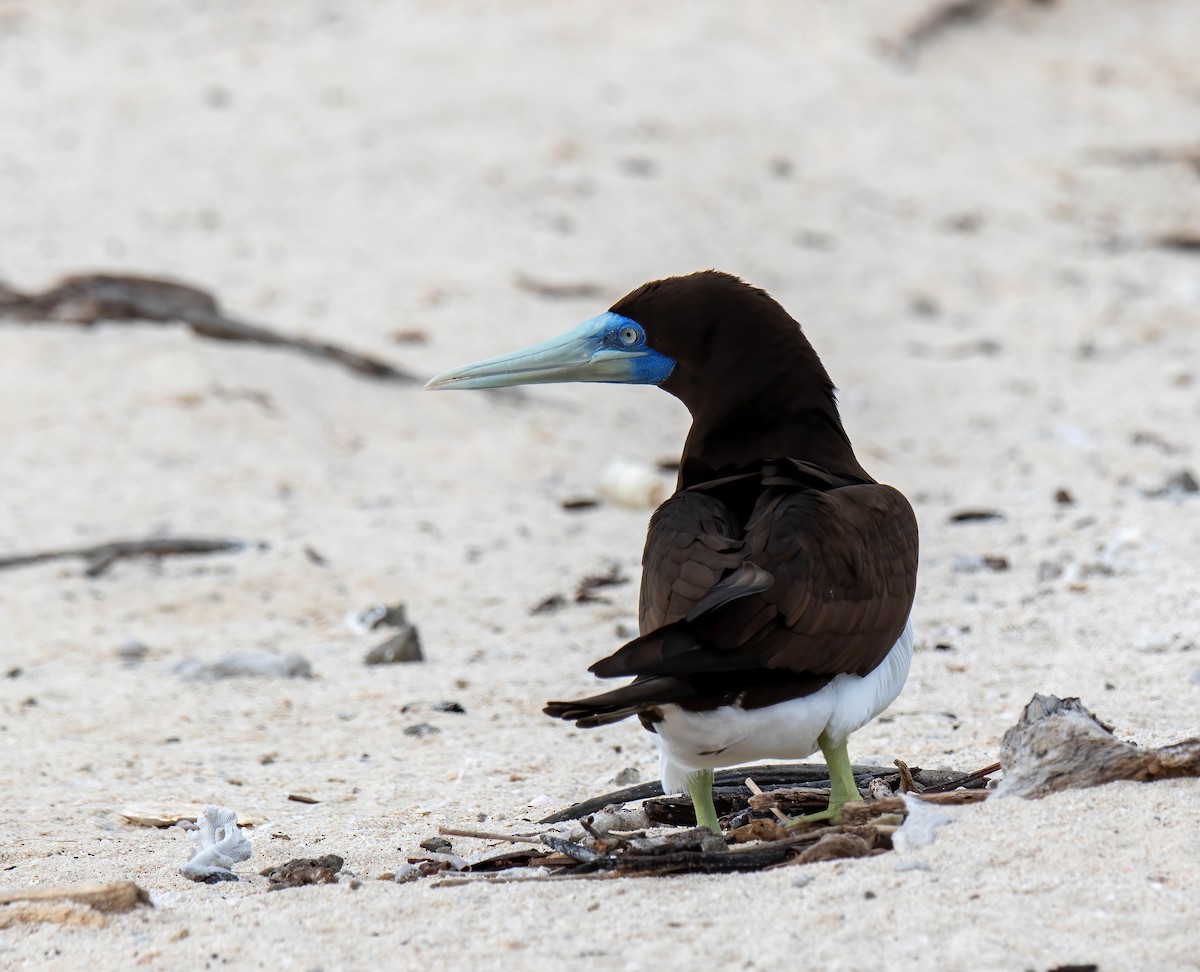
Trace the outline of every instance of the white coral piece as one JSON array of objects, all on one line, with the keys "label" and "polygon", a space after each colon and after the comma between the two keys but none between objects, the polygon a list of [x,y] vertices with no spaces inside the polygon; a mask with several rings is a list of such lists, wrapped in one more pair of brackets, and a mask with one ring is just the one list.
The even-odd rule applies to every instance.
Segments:
[{"label": "white coral piece", "polygon": [[231,869],[234,864],[249,859],[252,853],[252,844],[237,827],[237,811],[214,805],[206,805],[197,820],[197,829],[192,838],[199,842],[195,855],[179,869],[184,876],[196,881],[223,880],[237,880]]},{"label": "white coral piece", "polygon": [[893,835],[894,848],[901,855],[934,843],[938,830],[944,826],[954,822],[953,817],[936,806],[906,793],[903,797],[908,814],[903,824]]}]

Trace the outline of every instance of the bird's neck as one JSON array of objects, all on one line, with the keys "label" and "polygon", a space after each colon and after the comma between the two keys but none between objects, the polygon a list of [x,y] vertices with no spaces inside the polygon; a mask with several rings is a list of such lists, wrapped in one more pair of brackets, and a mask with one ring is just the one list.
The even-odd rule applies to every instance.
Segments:
[{"label": "bird's neck", "polygon": [[772,395],[768,390],[740,403],[710,402],[693,410],[693,421],[682,455],[679,482],[680,489],[747,469],[765,460],[784,458],[804,460],[841,475],[871,480],[858,461],[840,420],[831,388],[815,388],[805,395]]}]

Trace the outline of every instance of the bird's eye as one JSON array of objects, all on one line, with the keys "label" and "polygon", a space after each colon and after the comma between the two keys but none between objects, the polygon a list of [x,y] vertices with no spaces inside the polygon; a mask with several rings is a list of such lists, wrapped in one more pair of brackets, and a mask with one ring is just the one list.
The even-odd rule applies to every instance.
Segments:
[{"label": "bird's eye", "polygon": [[618,337],[621,343],[627,347],[631,347],[639,343],[641,337],[641,333],[639,329],[633,326],[628,325],[618,330]]}]

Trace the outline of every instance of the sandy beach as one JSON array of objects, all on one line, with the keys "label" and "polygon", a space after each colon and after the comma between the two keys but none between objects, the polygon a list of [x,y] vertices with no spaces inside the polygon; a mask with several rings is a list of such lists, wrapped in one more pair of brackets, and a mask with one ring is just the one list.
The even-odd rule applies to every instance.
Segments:
[{"label": "sandy beach", "polygon": [[[525,345],[589,319],[643,281],[715,266],[763,286],[799,320],[837,385],[844,422],[866,469],[910,498],[922,529],[915,654],[907,687],[889,711],[850,740],[855,762],[973,770],[997,760],[1001,737],[1035,692],[1079,697],[1122,738],[1153,747],[1200,734],[1200,130],[1200,9],[1186,0],[968,3],[973,15],[922,29],[939,2],[703,3],[168,2],[0,2],[0,282],[36,292],[69,274],[101,271],[177,279],[210,292],[228,315],[378,357],[419,380],[379,381],[284,348],[209,340],[180,324],[0,319],[0,558],[157,536],[238,539],[242,549],[208,555],[119,559],[94,577],[73,557],[0,571],[0,890],[132,879],[154,904],[91,925],[0,918],[0,967],[8,969],[698,969],[841,968],[1003,970],[1200,968],[1197,781],[1130,783],[961,807],[927,848],[748,874],[445,887],[388,880],[439,826],[517,833],[555,809],[658,773],[652,738],[633,720],[589,732],[543,716],[543,703],[595,690],[586,668],[636,631],[640,552],[650,511],[604,500],[599,483],[615,458],[654,465],[678,456],[689,416],[658,388],[560,385],[493,393],[425,394],[421,383],[444,368]],[[179,874],[193,847],[185,829],[136,826],[123,811],[226,806],[255,819],[239,881],[203,885]],[[388,630],[358,631],[347,619],[375,604],[403,604],[424,648],[422,664],[365,665]],[[191,670],[246,651],[301,655],[312,675],[189,679]],[[262,868],[331,853],[346,861],[338,883],[270,892]],[[624,579],[575,604],[579,581],[611,570]],[[492,845],[452,837],[454,854],[476,859]]]}]

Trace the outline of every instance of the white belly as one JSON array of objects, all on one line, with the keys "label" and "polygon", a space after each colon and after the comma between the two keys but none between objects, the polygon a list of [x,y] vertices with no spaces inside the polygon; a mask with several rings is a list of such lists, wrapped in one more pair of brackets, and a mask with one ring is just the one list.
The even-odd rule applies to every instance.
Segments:
[{"label": "white belly", "polygon": [[762,759],[800,760],[816,751],[820,734],[825,731],[833,743],[840,743],[887,708],[897,697],[907,677],[913,648],[913,631],[910,619],[901,635],[882,663],[866,676],[841,674],[813,695],[747,711],[736,704],[707,712],[691,712],[674,705],[662,706],[663,719],[655,725],[660,753],[660,775],[665,793],[684,792],[686,775],[697,770],[727,766]]}]

